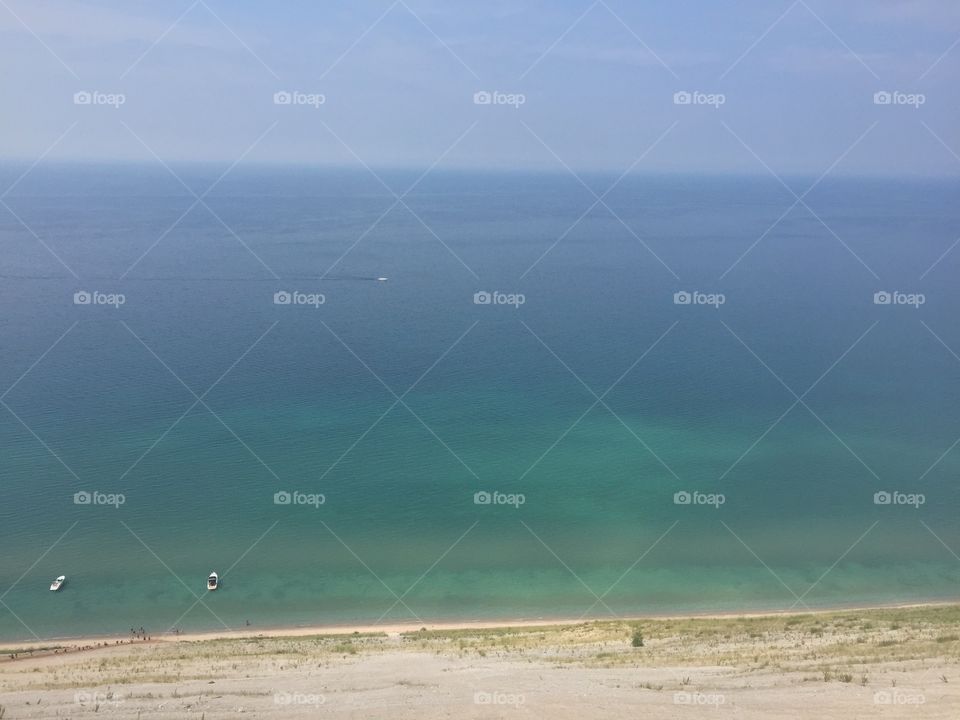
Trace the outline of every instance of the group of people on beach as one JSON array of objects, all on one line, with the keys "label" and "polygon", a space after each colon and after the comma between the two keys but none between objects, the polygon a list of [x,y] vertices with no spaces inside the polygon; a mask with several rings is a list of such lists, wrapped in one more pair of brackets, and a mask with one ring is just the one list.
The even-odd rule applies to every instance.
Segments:
[{"label": "group of people on beach", "polygon": [[[90,650],[97,648],[108,647],[111,643],[105,641],[84,645],[72,645],[52,648],[52,655],[53,654],[65,654],[72,651],[76,652]],[[129,641],[120,639],[114,641],[112,645],[121,645],[135,642],[136,640],[147,641],[151,640],[151,636],[146,633],[145,629],[142,626],[139,630],[132,628],[130,630],[132,637]],[[49,653],[51,648],[39,648],[37,649],[29,649],[11,653],[7,653],[10,660],[16,660],[23,657],[33,657],[37,654]]]},{"label": "group of people on beach", "polygon": [[[110,646],[109,642],[104,641],[89,645],[75,645],[52,648],[53,654],[63,654],[73,651],[78,651],[91,650],[97,648]],[[129,641],[125,640],[114,640],[113,645],[121,645],[138,641],[148,641],[152,640],[152,636],[148,634],[142,625],[139,629],[131,627],[130,630],[131,639]],[[15,660],[21,657],[33,657],[36,653],[49,652],[49,648],[44,649],[30,649],[7,654],[10,660]],[[178,636],[182,634],[182,628],[172,628],[172,632]],[[250,622],[248,619],[245,624],[250,627]]]}]

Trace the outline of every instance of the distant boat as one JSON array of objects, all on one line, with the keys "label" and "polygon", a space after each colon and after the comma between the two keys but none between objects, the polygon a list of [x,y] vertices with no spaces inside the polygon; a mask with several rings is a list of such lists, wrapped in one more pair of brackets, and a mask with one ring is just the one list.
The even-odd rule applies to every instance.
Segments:
[{"label": "distant boat", "polygon": [[388,278],[386,277],[379,277],[378,276],[377,281],[382,282],[384,282],[388,280]]},{"label": "distant boat", "polygon": [[56,578],[50,586],[50,591],[59,591],[65,582],[67,578],[63,575]]},{"label": "distant boat", "polygon": [[211,572],[207,580],[207,590],[212,591],[217,590],[219,585],[219,578],[217,572]]}]

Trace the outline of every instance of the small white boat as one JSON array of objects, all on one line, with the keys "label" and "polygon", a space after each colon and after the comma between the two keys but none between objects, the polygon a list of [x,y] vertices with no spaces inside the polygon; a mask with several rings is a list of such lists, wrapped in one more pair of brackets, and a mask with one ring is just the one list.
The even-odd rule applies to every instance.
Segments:
[{"label": "small white boat", "polygon": [[217,590],[219,585],[219,578],[217,572],[211,572],[207,580],[207,590],[212,591]]},{"label": "small white boat", "polygon": [[389,279],[386,277],[378,277],[377,280],[379,282],[385,282]]},{"label": "small white boat", "polygon": [[66,576],[62,575],[56,578],[50,586],[50,591],[59,591],[65,582],[66,580]]}]

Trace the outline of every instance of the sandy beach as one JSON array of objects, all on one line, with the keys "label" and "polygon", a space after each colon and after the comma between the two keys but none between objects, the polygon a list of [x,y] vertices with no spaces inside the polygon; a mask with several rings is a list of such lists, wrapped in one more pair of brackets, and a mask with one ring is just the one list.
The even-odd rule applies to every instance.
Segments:
[{"label": "sandy beach", "polygon": [[[802,614],[758,613],[746,616],[655,617],[625,621],[481,623],[449,623],[422,629],[411,625],[338,628],[303,628],[176,635],[118,644],[118,638],[6,646],[0,668],[0,705],[3,718],[80,717],[94,714],[137,718],[301,717],[326,716],[348,718],[536,717],[563,718],[691,717],[784,718],[956,718],[960,713],[960,605],[913,606],[829,611]],[[63,653],[71,644],[93,649]]]},{"label": "sandy beach", "polygon": [[[262,637],[278,638],[329,635],[378,634],[395,635],[420,631],[424,629],[434,632],[512,628],[524,629],[576,625],[591,621],[603,621],[605,618],[544,617],[472,621],[464,620],[431,622],[426,625],[416,621],[402,623],[384,622],[361,624],[321,624],[297,626],[273,626],[262,628],[245,627],[237,629],[194,632],[148,632],[150,642],[169,642],[217,640]],[[11,649],[32,649],[38,652],[45,648],[85,648],[111,646],[118,644],[140,644],[141,637],[132,642],[129,634],[53,638],[30,642],[0,642],[0,662],[3,662]],[[620,618],[623,622],[632,623],[694,619],[711,620],[787,617],[799,615],[795,611],[777,610],[759,610],[746,612],[734,612],[640,615]],[[948,608],[960,606],[957,601],[942,601],[817,609],[803,613],[809,615],[828,615],[840,612],[869,612],[874,611]]]}]

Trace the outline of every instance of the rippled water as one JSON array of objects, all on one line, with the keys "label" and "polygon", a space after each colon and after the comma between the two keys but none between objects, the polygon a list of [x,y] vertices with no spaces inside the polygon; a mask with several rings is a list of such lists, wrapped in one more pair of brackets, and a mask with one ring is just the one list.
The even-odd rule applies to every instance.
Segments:
[{"label": "rippled water", "polygon": [[[777,182],[750,178],[627,178],[587,214],[596,197],[570,176],[432,173],[399,205],[369,174],[288,169],[236,169],[199,204],[172,176],[152,167],[37,167],[5,200],[22,221],[0,214],[0,384],[6,409],[0,407],[0,638],[22,638],[183,628],[448,618],[507,618],[818,606],[956,597],[960,575],[958,514],[960,345],[960,250],[944,255],[960,231],[957,183],[827,180],[791,211],[774,225],[795,199]],[[205,191],[223,169],[176,168],[196,194]],[[399,192],[417,177],[394,171],[382,177]],[[209,571],[224,575],[222,591],[203,595]],[[62,572],[70,579],[58,595],[46,588]],[[903,292],[889,304],[874,304],[876,292]],[[615,178],[584,178],[600,194]],[[274,304],[277,292],[298,293],[290,304]],[[895,304],[920,292],[923,305]],[[6,168],[4,188],[23,169]]]}]

